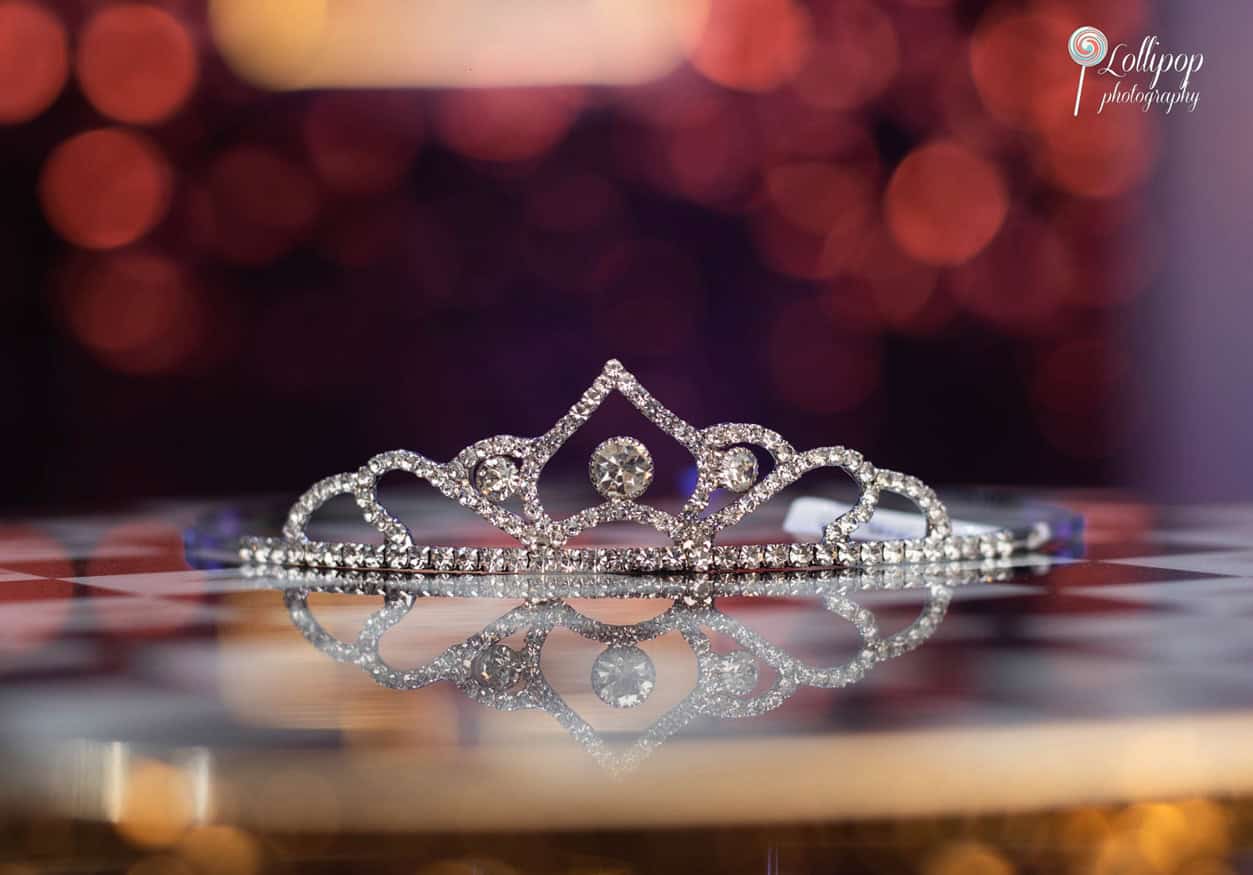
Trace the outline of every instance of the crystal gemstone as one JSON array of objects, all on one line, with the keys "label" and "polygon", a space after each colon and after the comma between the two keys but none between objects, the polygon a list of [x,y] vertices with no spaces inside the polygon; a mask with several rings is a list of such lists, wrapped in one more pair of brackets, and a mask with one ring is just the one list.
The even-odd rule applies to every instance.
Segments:
[{"label": "crystal gemstone", "polygon": [[591,680],[594,691],[603,702],[617,708],[628,708],[637,706],[646,700],[653,690],[656,682],[656,671],[651,659],[640,648],[633,646],[611,646],[600,654],[593,665]]},{"label": "crystal gemstone", "polygon": [[615,437],[601,443],[593,453],[589,465],[589,477],[596,491],[605,498],[614,499],[624,498],[633,499],[644,493],[653,480],[654,472],[653,461],[646,447],[640,441],[627,437]]},{"label": "crystal gemstone", "polygon": [[474,658],[471,664],[471,673],[473,678],[490,689],[500,691],[506,690],[514,685],[519,677],[517,654],[508,645],[497,643],[482,650]]},{"label": "crystal gemstone", "polygon": [[519,489],[520,479],[518,466],[511,458],[504,456],[494,456],[483,461],[475,472],[475,486],[487,498],[494,501],[503,501],[512,496]]}]

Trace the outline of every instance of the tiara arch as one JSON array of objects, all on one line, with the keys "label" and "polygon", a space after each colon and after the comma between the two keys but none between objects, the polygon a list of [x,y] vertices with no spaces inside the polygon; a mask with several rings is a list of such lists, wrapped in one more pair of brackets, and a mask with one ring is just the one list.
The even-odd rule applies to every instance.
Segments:
[{"label": "tiara arch", "polygon": [[[534,438],[500,435],[477,441],[443,464],[409,450],[379,453],[356,471],[329,476],[317,482],[292,505],[280,537],[243,538],[238,555],[244,563],[293,567],[452,573],[626,573],[742,571],[875,566],[1005,558],[1014,553],[1013,535],[1007,528],[973,535],[955,534],[948,511],[932,489],[916,477],[876,467],[856,451],[838,445],[798,451],[775,431],[751,423],[721,423],[700,429],[683,420],[655,399],[619,361],[611,359],[575,404],[546,433]],[[589,463],[589,473],[604,501],[561,520],[550,516],[538,494],[538,480],[547,463],[615,390],[627,399],[643,416],[682,445],[695,459],[698,477],[692,494],[676,514],[637,501],[652,482],[652,461],[646,447],[634,438],[619,435],[598,445]],[[818,541],[729,545],[715,543],[719,533],[741,521],[803,475],[821,468],[841,468],[861,490],[856,503],[825,525]],[[378,500],[378,481],[396,470],[429,482],[444,496],[471,510],[519,543],[517,547],[438,546],[418,543],[412,531]],[[367,523],[382,534],[382,545],[312,541],[306,533],[311,516],[329,500],[351,494]],[[871,519],[883,492],[905,497],[926,520],[922,537],[882,540],[854,539],[853,534]],[[670,546],[579,548],[565,546],[578,534],[614,521],[646,524],[669,539]],[[773,470],[760,478],[751,446],[761,448],[774,460]],[[707,514],[714,491],[722,487],[737,496],[718,510]],[[522,502],[520,515],[503,505],[516,494]]]}]

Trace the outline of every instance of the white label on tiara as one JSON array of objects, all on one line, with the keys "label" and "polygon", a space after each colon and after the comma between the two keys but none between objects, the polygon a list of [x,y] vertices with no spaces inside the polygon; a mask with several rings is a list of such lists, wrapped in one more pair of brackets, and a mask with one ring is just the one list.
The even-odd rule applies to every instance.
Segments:
[{"label": "white label on tiara", "polygon": [[[794,500],[789,507],[782,526],[786,532],[798,538],[817,538],[821,536],[823,527],[850,509],[850,505],[824,498],[804,496]],[[923,537],[924,533],[924,520],[919,513],[889,510],[881,507],[876,510],[872,519],[856,532],[857,539],[878,540],[888,540]],[[953,519],[952,524],[954,535],[976,535],[998,531],[996,526]]]}]

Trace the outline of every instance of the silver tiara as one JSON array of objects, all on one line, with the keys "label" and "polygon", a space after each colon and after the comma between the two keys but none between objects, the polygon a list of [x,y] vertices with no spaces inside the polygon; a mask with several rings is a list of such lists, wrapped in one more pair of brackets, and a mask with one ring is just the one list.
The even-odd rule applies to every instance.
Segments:
[{"label": "silver tiara", "polygon": [[[755,424],[721,423],[698,430],[662,405],[617,361],[611,359],[576,404],[543,435],[531,438],[501,435],[476,442],[442,465],[407,449],[381,453],[358,470],[321,479],[292,505],[280,538],[252,537],[242,540],[239,555],[244,563],[293,567],[455,573],[636,573],[780,570],[927,563],[1009,557],[1016,549],[1012,531],[1005,529],[956,535],[948,511],[932,489],[915,477],[875,467],[858,452],[837,445],[800,452],[775,432]],[[552,517],[539,498],[538,480],[547,463],[614,390],[621,393],[636,409],[690,452],[698,468],[695,488],[677,514],[638,502],[655,478],[650,451],[637,439],[623,435],[602,442],[591,455],[588,470],[592,484],[605,501],[562,519]],[[839,468],[852,477],[860,491],[857,501],[824,525],[820,538],[814,542],[717,544],[718,533],[738,523],[806,473],[821,468]],[[404,471],[429,482],[446,497],[470,509],[519,543],[512,547],[420,544],[406,525],[378,501],[378,480],[392,471]],[[382,544],[336,543],[311,540],[306,533],[311,516],[331,498],[353,495],[366,523],[381,532]],[[882,493],[895,493],[915,504],[926,522],[923,536],[874,541],[854,537],[872,518]],[[667,536],[670,546],[580,548],[567,546],[571,538],[602,524],[622,521],[644,524]],[[773,470],[761,477],[752,447],[763,448],[774,460]],[[711,498],[721,488],[737,497],[710,513]],[[520,498],[521,514],[505,506],[514,497]]]}]

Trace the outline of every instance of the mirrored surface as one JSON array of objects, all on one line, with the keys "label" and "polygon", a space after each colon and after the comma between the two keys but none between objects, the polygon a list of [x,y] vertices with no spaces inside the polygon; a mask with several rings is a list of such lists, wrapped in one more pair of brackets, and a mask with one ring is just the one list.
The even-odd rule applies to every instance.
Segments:
[{"label": "mirrored surface", "polygon": [[[1017,868],[1027,859],[1011,838],[1031,822],[1039,848],[1056,853],[1083,823],[1098,823],[1060,868],[1087,866],[1115,840],[1179,817],[1216,819],[1226,851],[1245,846],[1239,812],[1253,785],[1253,692],[1246,627],[1253,611],[1253,510],[1167,510],[1134,503],[1079,498],[1089,524],[1084,556],[1030,555],[1009,561],[870,573],[705,576],[323,575],[189,563],[204,506],[168,505],[119,514],[33,521],[0,529],[0,805],[19,836],[35,836],[51,822],[89,826],[117,872],[151,856],[183,855],[191,841],[251,841],[265,863],[321,864],[353,837],[387,834],[405,861],[460,859],[467,847],[521,871],[576,871],[547,863],[577,844],[637,871],[693,870],[683,850],[668,845],[663,863],[638,857],[660,833],[685,836],[719,858],[721,871],[761,871],[769,846],[778,849],[780,870],[816,871],[847,854],[914,869],[951,843],[972,842]],[[501,851],[504,835],[529,835],[515,855]],[[18,860],[31,856],[24,837],[6,846]],[[921,845],[899,832],[917,828],[929,836]],[[835,831],[817,840],[806,823]]]}]

